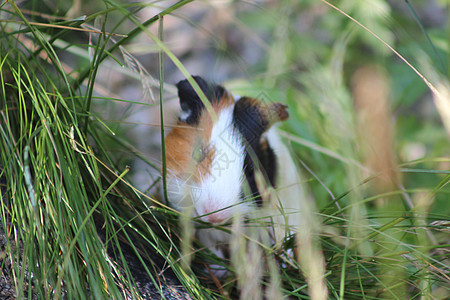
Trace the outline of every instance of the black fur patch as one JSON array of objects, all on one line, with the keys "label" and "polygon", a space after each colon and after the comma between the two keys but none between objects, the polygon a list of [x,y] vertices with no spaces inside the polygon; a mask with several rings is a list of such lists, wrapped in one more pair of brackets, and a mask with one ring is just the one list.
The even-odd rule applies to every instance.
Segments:
[{"label": "black fur patch", "polygon": [[[177,82],[178,93],[180,104],[182,110],[187,116],[184,120],[180,120],[186,123],[192,125],[198,124],[199,118],[203,109],[205,108],[205,106],[196,92],[187,79]],[[203,92],[211,103],[212,104],[218,101],[222,98],[225,93],[225,89],[221,86],[207,83],[202,77],[198,76],[193,76],[193,78],[197,83]]]},{"label": "black fur patch", "polygon": [[236,102],[235,107],[233,112],[234,124],[241,134],[246,142],[253,148],[257,148],[260,139],[262,134],[267,130],[268,122],[261,113],[260,108],[254,105],[254,103],[251,98],[246,97],[242,97]]},{"label": "black fur patch", "polygon": [[262,206],[262,198],[256,184],[255,175],[255,170],[260,169],[266,177],[271,185],[275,187],[275,177],[277,170],[276,157],[274,152],[268,143],[266,139],[262,138],[263,133],[268,129],[269,125],[267,119],[262,115],[259,107],[255,105],[251,98],[243,97],[237,101],[233,112],[234,118],[234,125],[243,138],[246,149],[246,153],[244,163],[244,172],[252,194],[258,206]]},{"label": "black fur patch", "polygon": [[265,175],[268,182],[272,187],[275,187],[276,174],[277,170],[276,157],[274,152],[272,148],[269,147],[265,149],[258,148],[256,156],[247,152],[245,157],[244,164],[244,172],[249,186],[251,191],[251,196],[254,200],[258,207],[262,207],[263,203],[263,200],[257,186],[255,178],[255,167],[254,156],[258,160],[259,170]]}]

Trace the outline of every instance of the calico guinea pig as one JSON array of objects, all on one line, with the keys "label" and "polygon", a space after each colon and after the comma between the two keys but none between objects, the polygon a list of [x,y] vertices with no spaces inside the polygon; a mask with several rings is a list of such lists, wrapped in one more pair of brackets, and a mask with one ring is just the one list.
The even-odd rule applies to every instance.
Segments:
[{"label": "calico guinea pig", "polygon": [[[229,223],[235,215],[270,218],[270,235],[273,242],[280,242],[292,233],[294,227],[298,225],[299,214],[303,197],[303,192],[295,165],[287,149],[283,144],[274,125],[288,118],[287,106],[279,103],[266,103],[251,97],[234,97],[221,86],[208,83],[199,76],[193,77],[211,104],[206,107],[188,80],[180,81],[177,85],[181,110],[178,123],[166,137],[167,191],[169,205],[181,212],[192,212],[192,217],[216,225]],[[201,243],[220,257],[224,257],[224,247],[229,243],[231,235],[218,229],[211,228],[198,230],[196,234]]]}]

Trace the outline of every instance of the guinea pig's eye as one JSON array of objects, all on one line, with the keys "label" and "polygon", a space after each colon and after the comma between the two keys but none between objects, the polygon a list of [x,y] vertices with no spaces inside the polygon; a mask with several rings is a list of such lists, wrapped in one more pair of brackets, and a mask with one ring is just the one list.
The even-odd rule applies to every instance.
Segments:
[{"label": "guinea pig's eye", "polygon": [[198,163],[202,162],[205,159],[206,155],[206,148],[205,146],[201,144],[197,144],[194,148],[192,154],[192,158]]}]

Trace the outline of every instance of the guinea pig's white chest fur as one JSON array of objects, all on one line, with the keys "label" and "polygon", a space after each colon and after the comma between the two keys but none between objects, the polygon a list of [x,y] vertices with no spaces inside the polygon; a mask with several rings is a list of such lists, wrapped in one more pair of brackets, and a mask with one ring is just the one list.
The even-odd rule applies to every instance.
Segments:
[{"label": "guinea pig's white chest fur", "polygon": [[[224,110],[219,116],[218,121],[213,125],[210,142],[211,147],[214,149],[215,153],[211,166],[211,172],[201,182],[201,188],[204,193],[200,193],[198,200],[197,213],[205,221],[212,223],[221,223],[228,220],[232,217],[232,210],[235,208],[239,201],[241,190],[241,186],[244,179],[244,174],[242,168],[244,161],[244,148],[239,135],[237,135],[233,129],[233,114],[234,104]],[[240,207],[241,210],[246,208]],[[216,211],[214,214],[210,214]]]}]

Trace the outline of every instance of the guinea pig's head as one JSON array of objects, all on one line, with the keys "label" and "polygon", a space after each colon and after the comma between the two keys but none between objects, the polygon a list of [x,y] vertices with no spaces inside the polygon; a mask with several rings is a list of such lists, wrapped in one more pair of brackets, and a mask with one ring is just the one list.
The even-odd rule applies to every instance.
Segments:
[{"label": "guinea pig's head", "polygon": [[244,214],[262,203],[255,181],[256,168],[263,171],[270,184],[275,185],[276,161],[275,155],[264,134],[274,123],[288,118],[286,106],[279,103],[266,104],[255,98],[243,97],[236,99],[221,86],[208,83],[200,77],[192,77],[206,96],[210,105],[206,107],[188,80],[180,81],[177,85],[181,110],[178,123],[165,138],[167,170],[167,191],[170,205],[179,210],[191,208],[194,216],[206,222],[220,224],[232,218],[236,210]]}]

